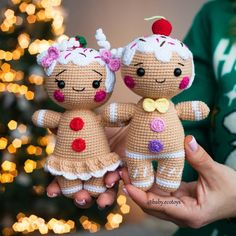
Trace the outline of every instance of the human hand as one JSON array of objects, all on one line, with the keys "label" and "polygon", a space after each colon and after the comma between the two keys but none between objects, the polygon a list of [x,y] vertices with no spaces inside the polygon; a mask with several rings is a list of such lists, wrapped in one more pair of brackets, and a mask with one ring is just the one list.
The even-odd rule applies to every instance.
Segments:
[{"label": "human hand", "polygon": [[127,170],[122,169],[122,178],[125,184],[124,191],[126,193],[141,207],[143,211],[150,215],[166,220],[171,221],[182,227],[187,227],[198,228],[217,220],[236,216],[236,172],[232,169],[224,165],[215,162],[195,140],[194,137],[188,136],[185,139],[185,143],[186,159],[199,174],[198,180],[193,182],[188,183],[182,182],[180,187],[175,193],[166,193],[157,188],[158,187],[154,185],[147,193],[131,185],[129,179]]},{"label": "human hand", "polygon": [[[94,203],[96,201],[100,209],[104,209],[104,208],[112,205],[116,199],[118,189],[118,185],[120,178],[119,172],[120,168],[115,171],[109,172],[104,176],[104,181],[107,188],[106,192],[99,195],[97,199],[92,198],[87,190],[82,190],[73,195],[74,202],[78,207],[83,209],[91,207]],[[122,158],[124,150],[124,141],[125,131],[120,128],[106,128],[106,134],[110,144],[112,151],[118,153]],[[47,195],[52,198],[56,197],[62,194],[59,186],[57,182],[56,177],[49,185],[47,188]],[[57,130],[50,130],[56,135]]]}]

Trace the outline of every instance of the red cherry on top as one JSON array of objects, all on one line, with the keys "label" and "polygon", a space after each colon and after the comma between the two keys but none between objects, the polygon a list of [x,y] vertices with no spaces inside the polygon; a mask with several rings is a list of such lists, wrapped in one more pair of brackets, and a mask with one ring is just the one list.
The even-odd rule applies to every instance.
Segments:
[{"label": "red cherry on top", "polygon": [[152,30],[153,34],[158,34],[168,36],[170,35],[172,30],[172,26],[170,22],[165,19],[161,18],[163,19],[159,19],[154,22],[152,26]]}]

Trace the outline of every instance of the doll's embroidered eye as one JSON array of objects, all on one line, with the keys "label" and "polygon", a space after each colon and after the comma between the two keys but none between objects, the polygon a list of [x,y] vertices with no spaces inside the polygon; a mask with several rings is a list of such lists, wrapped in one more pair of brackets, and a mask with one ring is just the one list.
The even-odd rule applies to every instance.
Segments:
[{"label": "doll's embroidered eye", "polygon": [[178,77],[182,74],[182,70],[180,68],[176,68],[174,71],[174,75],[177,77]]},{"label": "doll's embroidered eye", "polygon": [[136,74],[137,72],[137,75],[141,77],[145,75],[145,70],[142,68],[138,68]]},{"label": "doll's embroidered eye", "polygon": [[94,80],[92,84],[93,88],[95,88],[96,89],[100,87],[100,84],[102,80]]},{"label": "doll's embroidered eye", "polygon": [[57,80],[56,78],[55,82],[57,82],[57,84],[58,88],[63,89],[65,86],[65,82],[62,80]]}]

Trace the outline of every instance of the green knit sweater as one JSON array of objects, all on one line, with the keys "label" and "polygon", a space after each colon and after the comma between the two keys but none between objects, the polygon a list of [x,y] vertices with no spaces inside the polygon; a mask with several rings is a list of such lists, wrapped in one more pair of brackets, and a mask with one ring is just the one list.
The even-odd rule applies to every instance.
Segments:
[{"label": "green knit sweater", "polygon": [[[196,75],[192,87],[173,99],[175,103],[187,100],[201,100],[208,104],[211,110],[211,114],[206,120],[199,122],[183,122],[186,134],[190,134],[194,135],[199,143],[205,148],[215,161],[228,165],[236,170],[236,35],[232,36],[229,32],[233,22],[236,29],[236,12],[230,0],[216,0],[211,1],[204,5],[195,18],[192,26],[186,37],[185,42],[192,52],[194,56]],[[174,235],[189,235],[187,236],[198,235],[217,236],[236,235],[236,226],[227,220],[223,220],[211,224],[200,229],[179,229]],[[184,181],[192,181],[197,179],[197,173],[186,162],[183,177]]]}]

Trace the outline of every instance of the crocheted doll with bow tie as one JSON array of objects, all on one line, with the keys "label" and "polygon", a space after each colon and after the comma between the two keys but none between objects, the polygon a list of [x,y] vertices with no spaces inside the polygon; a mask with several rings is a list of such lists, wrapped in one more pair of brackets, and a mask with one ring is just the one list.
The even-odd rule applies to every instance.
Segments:
[{"label": "crocheted doll with bow tie", "polygon": [[[176,39],[169,37],[173,26],[165,19],[159,19],[152,25],[153,35],[145,37],[139,37],[123,48],[121,71],[124,82],[127,87],[142,98],[137,104],[120,104],[114,103],[108,106],[103,115],[106,120],[114,125],[129,122],[126,146],[126,162],[131,181],[133,185],[143,190],[149,190],[155,182],[161,190],[172,192],[177,190],[180,185],[184,163],[185,152],[184,151],[184,131],[180,120],[188,120],[197,121],[206,118],[209,112],[207,105],[199,101],[193,101],[183,102],[176,105],[172,103],[171,98],[175,96],[191,86],[194,78],[194,67],[192,54],[189,50],[183,43]],[[152,165],[152,160],[158,160],[158,166],[157,172],[155,175]]]},{"label": "crocheted doll with bow tie", "polygon": [[57,176],[57,180],[64,195],[71,197],[77,192],[83,189],[87,190],[92,196],[97,196],[101,193],[105,192],[106,188],[103,181],[103,177],[106,172],[115,170],[121,163],[119,156],[115,153],[111,153],[104,131],[103,124],[101,118],[96,115],[93,110],[103,104],[108,100],[112,93],[115,81],[115,72],[120,68],[120,59],[114,57],[110,51],[110,44],[107,40],[101,29],[98,29],[95,36],[98,44],[101,48],[99,51],[87,47],[84,38],[80,37],[71,38],[60,43],[52,46],[46,51],[37,56],[38,62],[45,70],[48,77],[45,84],[49,97],[57,104],[67,110],[63,113],[47,110],[39,110],[34,113],[32,119],[35,125],[46,128],[58,128],[56,145],[53,154],[48,157],[44,168],[52,174]]}]

